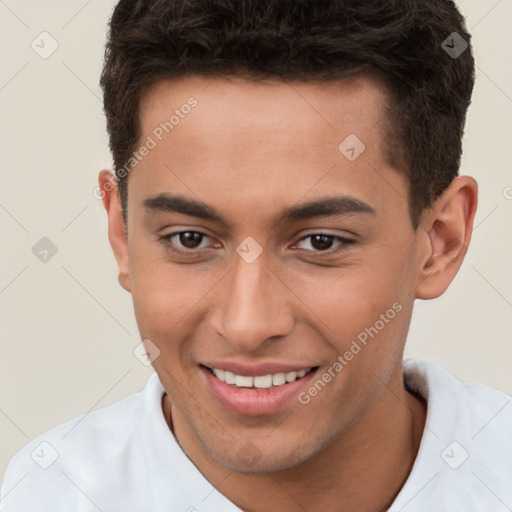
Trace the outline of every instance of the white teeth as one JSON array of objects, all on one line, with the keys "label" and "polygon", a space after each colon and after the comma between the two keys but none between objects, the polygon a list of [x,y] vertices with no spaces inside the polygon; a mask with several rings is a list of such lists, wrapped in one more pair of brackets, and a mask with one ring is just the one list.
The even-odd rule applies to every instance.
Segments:
[{"label": "white teeth", "polygon": [[236,380],[235,375],[234,373],[227,371],[225,371],[224,374],[224,380],[217,375],[218,378],[228,384],[233,385],[234,385]]},{"label": "white teeth", "polygon": [[282,385],[286,383],[286,378],[285,373],[277,373],[272,376],[272,385],[277,386]]},{"label": "white teeth", "polygon": [[286,382],[293,382],[297,377],[297,372],[287,372],[285,376]]},{"label": "white teeth", "polygon": [[235,385],[238,387],[266,389],[276,386],[280,386],[294,381],[305,376],[311,370],[302,370],[298,372],[293,372],[270,374],[256,377],[236,375],[230,371],[218,369],[212,369],[213,374],[221,381],[231,385]]},{"label": "white teeth", "polygon": [[273,382],[273,378],[271,374],[267,374],[269,375],[261,376],[257,376],[253,378],[253,383],[254,387],[262,389],[269,388],[272,386]]},{"label": "white teeth", "polygon": [[235,382],[236,386],[241,387],[246,387],[250,388],[253,387],[253,377],[236,375],[235,378]]},{"label": "white teeth", "polygon": [[215,369],[214,372],[215,376],[221,380],[224,381],[225,379],[225,371],[220,369]]}]

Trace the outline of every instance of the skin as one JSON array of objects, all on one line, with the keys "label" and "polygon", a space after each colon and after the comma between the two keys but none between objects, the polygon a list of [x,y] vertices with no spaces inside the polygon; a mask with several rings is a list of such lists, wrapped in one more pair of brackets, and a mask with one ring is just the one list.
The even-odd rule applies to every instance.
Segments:
[{"label": "skin", "polygon": [[[415,300],[440,297],[455,277],[469,244],[477,202],[477,184],[472,177],[458,176],[422,218],[420,229],[414,232],[408,212],[408,181],[385,162],[383,115],[389,96],[376,80],[362,76],[323,84],[267,82],[190,76],[155,83],[140,102],[141,143],[192,95],[199,103],[129,174],[127,237],[118,196],[110,171],[100,172],[110,240],[118,264],[120,285],[132,294],[141,339],[149,339],[161,350],[153,365],[165,389],[163,413],[182,448],[207,479],[243,510],[324,510],[369,511],[386,510],[401,489],[414,463],[424,428],[427,408],[424,400],[407,392],[402,385],[402,356]],[[319,366],[318,375],[326,372],[360,334],[398,301],[402,309],[306,406],[294,399],[277,413],[253,418],[228,411],[206,389],[198,364],[208,360],[293,363],[302,366]],[[376,214],[356,213],[283,221],[281,211],[308,201],[340,194],[350,195],[370,205]],[[218,212],[227,224],[180,213],[147,211],[142,201],[161,193],[171,193],[202,202]],[[206,234],[186,256],[173,253],[158,237],[182,231],[198,231]],[[348,134],[356,134],[367,148],[354,162],[349,161],[337,148]],[[264,250],[250,265],[236,253],[237,246],[250,235]],[[354,239],[355,243],[346,245],[331,237],[327,250],[313,241],[315,233]],[[170,242],[176,249],[188,250],[177,235]],[[248,464],[247,449],[256,454]]]}]

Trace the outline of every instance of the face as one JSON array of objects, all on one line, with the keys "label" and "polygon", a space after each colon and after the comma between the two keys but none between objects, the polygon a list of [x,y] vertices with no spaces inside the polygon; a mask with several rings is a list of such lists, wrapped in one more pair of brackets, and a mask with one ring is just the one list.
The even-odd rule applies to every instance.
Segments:
[{"label": "face", "polygon": [[132,294],[137,321],[142,339],[149,339],[160,352],[153,365],[172,402],[173,422],[201,445],[215,461],[237,472],[262,472],[289,469],[315,456],[343,435],[378,402],[383,383],[397,374],[409,325],[421,251],[408,214],[408,181],[386,163],[383,120],[388,96],[376,81],[363,77],[320,84],[269,81],[257,84],[243,79],[214,79],[195,76],[160,82],[144,96],[140,106],[142,132],[138,146],[150,147],[128,176],[128,268],[121,282]]}]

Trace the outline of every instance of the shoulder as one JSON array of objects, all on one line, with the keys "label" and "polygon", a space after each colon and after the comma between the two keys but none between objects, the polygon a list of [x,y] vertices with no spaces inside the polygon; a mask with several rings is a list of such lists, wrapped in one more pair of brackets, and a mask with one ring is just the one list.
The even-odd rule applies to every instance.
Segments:
[{"label": "shoulder", "polygon": [[[512,407],[507,407],[512,400],[512,396],[482,384],[471,382],[462,382],[446,369],[436,363],[426,360],[404,360],[404,380],[408,388],[424,397],[432,410],[433,420],[442,421],[442,416],[446,419],[451,416],[463,414],[465,420],[473,420],[476,428],[481,420],[490,419],[489,414],[496,417],[497,422],[493,424],[489,423],[488,427],[493,428],[501,422],[508,423],[512,422]],[[435,414],[440,410],[441,414]]]},{"label": "shoulder", "polygon": [[136,425],[139,419],[143,402],[148,399],[151,387],[155,388],[156,374],[153,374],[142,391],[134,393],[111,405],[89,412],[55,427],[39,435],[23,446],[11,459],[7,467],[1,489],[0,511],[23,510],[51,510],[58,503],[62,510],[68,507],[75,507],[82,499],[87,501],[87,497],[80,493],[80,487],[84,484],[88,485],[102,475],[112,478],[111,483],[115,487],[116,474],[123,473],[130,461],[131,452],[138,446],[132,439],[137,435]]},{"label": "shoulder", "polygon": [[408,389],[422,396],[427,402],[427,419],[418,454],[410,475],[391,510],[413,511],[448,510],[461,509],[469,512],[482,510],[507,511],[512,503],[512,435],[512,396],[482,384],[462,382],[447,370],[432,361],[420,360],[405,360],[404,365],[404,381]]}]

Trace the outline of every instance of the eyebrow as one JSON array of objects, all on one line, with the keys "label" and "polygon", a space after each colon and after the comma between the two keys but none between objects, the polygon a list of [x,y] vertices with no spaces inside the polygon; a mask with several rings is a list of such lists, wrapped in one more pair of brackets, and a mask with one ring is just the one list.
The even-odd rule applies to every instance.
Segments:
[{"label": "eyebrow", "polygon": [[[354,197],[346,195],[330,196],[295,205],[284,210],[278,216],[281,222],[289,222],[308,219],[320,216],[328,216],[358,214],[365,214],[376,215],[376,210],[368,204]],[[199,201],[177,195],[162,193],[145,199],[143,203],[145,210],[149,213],[178,213],[199,218],[218,222],[228,226],[229,224],[215,209]]]}]

